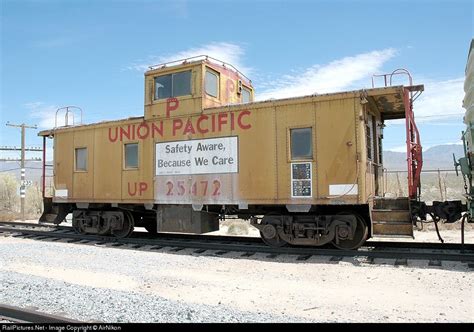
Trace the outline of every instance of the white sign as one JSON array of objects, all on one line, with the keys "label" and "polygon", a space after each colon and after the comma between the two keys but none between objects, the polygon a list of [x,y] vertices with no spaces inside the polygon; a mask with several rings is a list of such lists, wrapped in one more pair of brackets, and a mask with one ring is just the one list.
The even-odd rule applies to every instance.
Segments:
[{"label": "white sign", "polygon": [[21,180],[21,186],[30,186],[34,183],[33,182],[32,180]]},{"label": "white sign", "polygon": [[180,175],[230,173],[238,173],[238,137],[224,137],[222,138],[217,138],[197,140],[178,141],[161,143],[156,143],[155,154],[156,158],[155,171],[155,175]]},{"label": "white sign", "polygon": [[350,195],[357,195],[358,193],[358,185],[356,184],[340,184],[336,185],[329,185],[329,195],[343,195],[341,196]]}]

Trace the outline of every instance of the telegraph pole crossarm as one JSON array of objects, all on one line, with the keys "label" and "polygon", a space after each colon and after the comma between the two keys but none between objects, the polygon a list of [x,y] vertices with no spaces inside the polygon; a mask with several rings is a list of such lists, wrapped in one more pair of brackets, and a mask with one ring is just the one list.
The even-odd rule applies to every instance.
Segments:
[{"label": "telegraph pole crossarm", "polygon": [[[10,150],[21,150],[21,184],[20,188],[21,210],[22,220],[25,220],[25,163],[26,160],[25,156],[25,151],[41,151],[39,150],[35,150],[30,148],[26,150],[25,143],[25,129],[37,129],[36,125],[32,126],[24,124],[26,123],[18,124],[13,124],[7,121],[6,126],[21,128],[21,149],[7,149]],[[0,150],[6,150],[5,148]]]}]

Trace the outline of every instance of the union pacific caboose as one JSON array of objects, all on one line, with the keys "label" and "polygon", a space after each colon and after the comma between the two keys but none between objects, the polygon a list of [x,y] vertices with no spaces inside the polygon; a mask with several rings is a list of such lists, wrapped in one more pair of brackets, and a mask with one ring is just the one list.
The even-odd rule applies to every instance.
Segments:
[{"label": "union pacific caboose", "polygon": [[[61,223],[70,212],[73,216],[73,225],[79,233],[109,234],[119,237],[129,236],[135,226],[145,227],[149,232],[174,232],[203,233],[219,230],[219,220],[230,215],[250,220],[260,231],[264,241],[271,245],[295,244],[317,246],[332,242],[338,248],[357,248],[371,235],[394,235],[413,236],[412,202],[417,201],[420,186],[421,148],[412,110],[413,95],[421,93],[423,85],[390,86],[391,77],[401,71],[384,76],[386,87],[255,102],[252,82],[232,66],[208,57],[198,57],[151,67],[145,74],[144,116],[92,124],[63,126],[40,132],[45,144],[48,138],[54,141],[54,189],[52,197],[44,197],[45,211],[39,221]],[[395,199],[384,198],[382,141],[385,122],[395,119],[406,119],[409,196]]]}]

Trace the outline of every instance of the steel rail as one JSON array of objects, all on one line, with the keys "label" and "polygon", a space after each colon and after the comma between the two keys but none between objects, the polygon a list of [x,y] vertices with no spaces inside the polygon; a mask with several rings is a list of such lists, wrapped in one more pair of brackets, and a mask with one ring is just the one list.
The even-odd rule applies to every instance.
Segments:
[{"label": "steel rail", "polygon": [[81,323],[81,321],[75,320],[68,318],[28,309],[24,308],[16,307],[4,304],[0,304],[0,316],[6,320],[13,321],[19,323]]},{"label": "steel rail", "polygon": [[330,249],[319,247],[283,247],[277,248],[268,246],[263,243],[222,241],[210,241],[195,239],[151,238],[128,238],[120,239],[104,236],[76,234],[77,233],[61,233],[53,231],[22,230],[14,229],[8,229],[2,228],[2,232],[9,231],[14,232],[13,236],[33,235],[32,239],[44,240],[67,239],[71,239],[75,243],[92,243],[104,245],[111,242],[115,247],[126,245],[133,245],[125,249],[136,249],[147,246],[153,246],[149,250],[161,249],[167,247],[172,248],[171,251],[180,251],[185,249],[217,250],[222,254],[230,252],[259,253],[296,255],[317,256],[348,257],[384,258],[393,259],[414,259],[444,261],[457,261],[470,263],[474,261],[474,250],[464,250],[449,252],[445,249],[427,251],[423,248],[420,250],[412,248],[410,252],[405,248],[397,248],[383,247],[379,248],[369,247],[362,247],[357,250],[352,250]]},{"label": "steel rail", "polygon": [[[261,244],[262,242],[261,238],[248,236],[213,235],[203,234],[168,233],[151,234],[147,232],[134,232],[131,238],[154,239],[174,239],[204,241],[217,241],[248,242]],[[450,250],[474,250],[474,244],[465,244],[455,243],[411,242],[379,241],[379,240],[368,239],[362,247],[381,248],[394,248],[417,249]],[[0,222],[0,232],[4,225],[31,227],[35,228],[42,227],[49,227],[55,230],[74,231],[72,226],[45,224],[22,223],[14,222]],[[330,245],[326,245],[318,248],[328,248]]]}]

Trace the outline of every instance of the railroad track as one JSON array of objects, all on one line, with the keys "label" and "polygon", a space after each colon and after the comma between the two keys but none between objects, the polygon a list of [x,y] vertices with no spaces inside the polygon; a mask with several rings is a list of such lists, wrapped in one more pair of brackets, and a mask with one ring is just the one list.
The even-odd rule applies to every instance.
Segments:
[{"label": "railroad track", "polygon": [[[265,245],[260,238],[225,236],[179,234],[160,234],[155,236],[148,233],[134,233],[132,237],[121,239],[105,236],[76,234],[70,226],[47,226],[35,224],[5,223],[0,223],[0,234],[37,240],[54,241],[64,240],[68,243],[91,244],[98,246],[108,246],[129,249],[137,249],[151,251],[166,250],[170,252],[177,252],[187,249],[194,249],[194,253],[203,253],[207,251],[215,251],[215,255],[222,256],[231,252],[242,252],[241,256],[249,257],[259,253],[267,253],[271,259],[281,255],[296,255],[298,260],[306,260],[313,256],[330,256],[333,261],[340,260],[345,257],[362,257],[370,261],[376,258],[396,259],[395,265],[406,265],[406,259],[430,260],[430,265],[441,265],[440,261],[457,261],[465,262],[474,267],[474,245],[468,244],[463,247],[458,244],[390,242],[376,241],[369,241],[363,246],[357,250],[347,250],[333,249],[327,246],[323,247],[287,247],[275,248]],[[51,228],[48,230],[37,230],[38,227]]]},{"label": "railroad track", "polygon": [[74,320],[72,319],[37,311],[24,308],[16,307],[4,304],[0,304],[0,320],[3,320],[14,323],[80,323],[80,321]]}]

